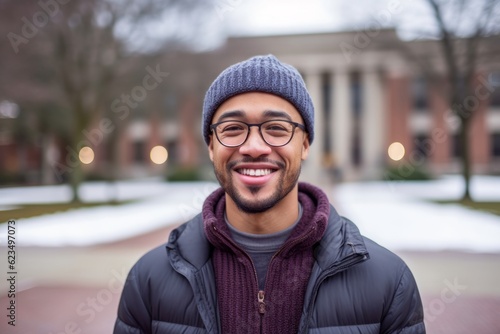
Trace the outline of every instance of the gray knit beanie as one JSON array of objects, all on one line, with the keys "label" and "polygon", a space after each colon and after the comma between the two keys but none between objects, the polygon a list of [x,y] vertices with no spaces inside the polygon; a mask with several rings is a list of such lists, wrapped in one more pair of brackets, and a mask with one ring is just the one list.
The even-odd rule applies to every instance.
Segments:
[{"label": "gray knit beanie", "polygon": [[262,92],[276,95],[290,102],[298,111],[301,115],[304,121],[306,129],[309,135],[309,140],[311,144],[314,137],[314,107],[310,96],[306,88],[304,81],[298,71],[290,65],[282,63],[273,55],[256,56],[242,62],[233,65],[223,71],[215,80],[211,85],[206,93],[203,106],[202,121],[202,133],[206,143],[209,144],[210,126],[214,114],[218,107],[229,98],[242,93],[251,92]]}]

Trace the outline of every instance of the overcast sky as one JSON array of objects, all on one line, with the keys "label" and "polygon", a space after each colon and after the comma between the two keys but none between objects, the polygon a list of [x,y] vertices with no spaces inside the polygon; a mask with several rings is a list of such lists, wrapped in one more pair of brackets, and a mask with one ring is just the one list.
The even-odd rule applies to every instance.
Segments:
[{"label": "overcast sky", "polygon": [[[383,27],[396,27],[401,39],[428,38],[436,34],[436,25],[434,17],[427,0],[278,0],[219,0],[217,15],[220,20],[224,21],[231,35],[259,35],[337,31],[346,30],[363,30],[367,25]],[[458,35],[467,36],[473,32],[478,22],[482,22],[481,14],[486,0],[469,0],[465,2],[445,0],[440,2],[445,5],[443,15],[447,26]],[[492,18],[500,16],[500,6],[497,2],[493,10]],[[463,5],[463,10],[456,9]],[[497,20],[496,29],[500,28]]]},{"label": "overcast sky", "polygon": [[[216,48],[222,44],[226,36],[271,35],[342,31],[349,30],[363,31],[369,27],[383,28],[396,27],[399,35],[402,39],[429,38],[436,32],[434,19],[426,0],[238,0],[217,0],[216,4],[203,9],[203,14],[195,19],[196,24],[170,13],[159,23],[152,23],[149,36],[159,40],[173,33],[178,38],[188,40],[194,37],[195,41],[190,44],[201,51]],[[471,27],[476,24],[481,4],[486,0],[469,0],[466,9],[459,18],[454,10],[445,12],[445,21],[460,27],[462,32],[471,31]],[[159,25],[165,27],[158,29]]]},{"label": "overcast sky", "polygon": [[[421,25],[423,18],[428,12],[422,1],[394,0],[307,0],[221,0],[219,7],[216,11],[218,18],[224,22],[231,35],[260,35],[317,32],[351,30],[361,30],[368,25],[378,24],[383,27],[394,26],[403,22]],[[411,22],[407,19],[411,8],[412,17]]]},{"label": "overcast sky", "polygon": [[258,35],[313,32],[324,31],[339,30],[343,24],[343,20],[339,10],[341,2],[337,1],[313,0],[304,1],[296,0],[275,0],[271,1],[257,0],[234,0],[226,2],[226,6],[222,5],[217,10],[219,18],[225,22],[229,30],[232,35]]}]

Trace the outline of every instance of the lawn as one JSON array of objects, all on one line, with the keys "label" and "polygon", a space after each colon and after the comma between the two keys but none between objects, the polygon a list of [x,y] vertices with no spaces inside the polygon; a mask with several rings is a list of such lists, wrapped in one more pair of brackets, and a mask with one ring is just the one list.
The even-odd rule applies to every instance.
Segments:
[{"label": "lawn", "polygon": [[483,211],[495,214],[500,216],[500,202],[496,201],[490,201],[492,202],[486,201],[482,202],[467,200],[468,201],[460,200],[438,200],[437,203],[444,204],[457,204],[473,209],[481,211]]},{"label": "lawn", "polygon": [[10,219],[14,219],[27,218],[47,214],[66,211],[74,209],[100,206],[107,205],[119,205],[124,203],[128,203],[128,201],[123,202],[110,202],[82,203],[78,202],[74,203],[61,203],[39,204],[33,204],[16,206],[9,210],[0,210],[0,222],[6,222]]}]

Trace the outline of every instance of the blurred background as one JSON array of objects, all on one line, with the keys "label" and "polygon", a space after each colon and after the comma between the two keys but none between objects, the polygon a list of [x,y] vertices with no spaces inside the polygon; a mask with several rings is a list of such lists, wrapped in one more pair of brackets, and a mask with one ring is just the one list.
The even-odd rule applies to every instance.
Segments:
[{"label": "blurred background", "polygon": [[[32,1],[0,0],[0,210],[2,257],[8,260],[8,221],[16,221],[16,328],[2,317],[1,333],[111,333],[124,275],[142,253],[166,241],[171,228],[199,212],[204,198],[217,186],[200,129],[204,92],[225,67],[258,54],[272,54],[300,70],[315,104],[316,140],[302,169],[302,180],[321,186],[341,213],[353,219],[365,234],[402,256],[413,270],[423,294],[428,333],[500,333],[500,173],[500,0],[345,1],[153,0],[48,0]],[[0,287],[2,311],[10,304],[9,283],[3,279]],[[2,259],[6,277],[9,263]]]}]

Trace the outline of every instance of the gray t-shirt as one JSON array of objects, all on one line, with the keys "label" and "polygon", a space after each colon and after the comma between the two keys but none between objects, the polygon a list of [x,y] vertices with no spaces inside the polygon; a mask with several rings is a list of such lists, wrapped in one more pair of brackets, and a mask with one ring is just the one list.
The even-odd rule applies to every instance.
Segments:
[{"label": "gray t-shirt", "polygon": [[238,230],[228,223],[227,217],[225,215],[226,222],[230,230],[233,240],[252,258],[258,279],[260,289],[263,290],[265,285],[265,279],[269,263],[274,255],[285,242],[299,221],[302,216],[302,207],[299,202],[299,214],[298,218],[293,225],[282,231],[270,234],[254,234],[242,232]]}]

